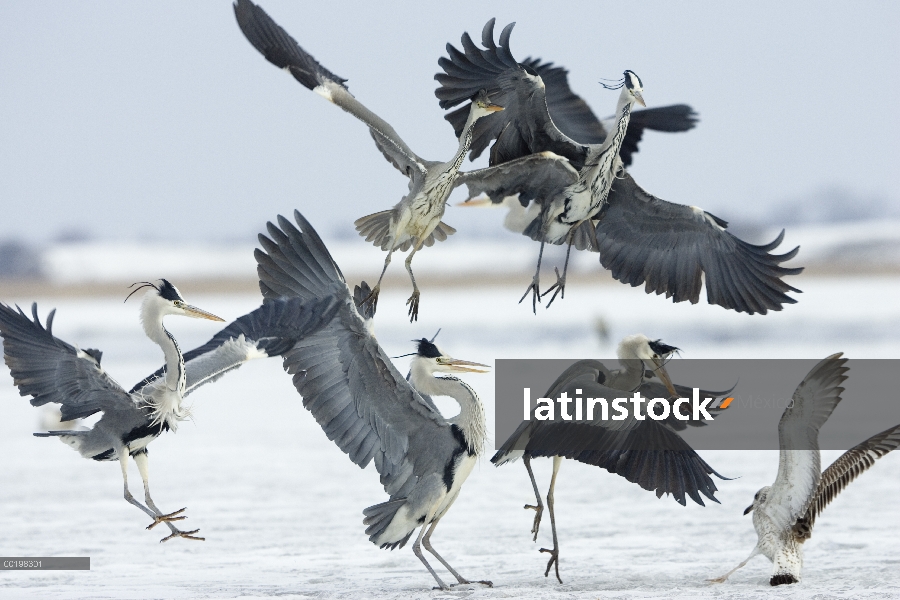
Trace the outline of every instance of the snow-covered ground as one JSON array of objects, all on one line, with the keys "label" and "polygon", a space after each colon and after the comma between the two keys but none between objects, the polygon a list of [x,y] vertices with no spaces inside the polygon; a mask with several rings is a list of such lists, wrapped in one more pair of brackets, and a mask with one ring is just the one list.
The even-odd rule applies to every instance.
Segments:
[{"label": "snow-covered ground", "polygon": [[[681,506],[598,469],[568,461],[563,466],[556,491],[563,585],[542,575],[547,556],[537,550],[551,544],[547,519],[535,544],[529,533],[533,512],[521,508],[534,500],[525,470],[518,463],[497,469],[485,460],[472,473],[457,502],[434,534],[434,545],[465,577],[493,580],[493,590],[470,585],[450,593],[432,591],[433,580],[408,547],[391,552],[375,548],[363,533],[361,509],[386,499],[373,467],[360,472],[324,435],[305,409],[277,359],[254,362],[190,396],[195,418],[151,444],[151,484],[155,501],[166,511],[188,506],[186,526],[198,527],[206,542],[179,540],[158,544],[163,532],[145,531],[146,517],[122,499],[121,476],[116,464],[89,462],[55,440],[33,438],[41,413],[18,395],[5,368],[0,371],[0,556],[91,556],[91,572],[0,572],[0,597],[83,598],[544,598],[875,598],[900,597],[900,510],[894,501],[900,491],[900,454],[889,454],[855,482],[823,513],[808,544],[802,584],[773,589],[766,586],[772,566],[759,556],[722,586],[705,583],[743,560],[756,542],[750,518],[740,515],[757,489],[775,479],[777,452],[702,452],[709,464],[735,481],[720,481],[719,504]],[[900,277],[875,276],[835,279],[803,276],[790,282],[804,290],[799,304],[765,317],[737,315],[717,307],[676,305],[620,284],[570,284],[564,301],[534,316],[526,306],[514,304],[527,284],[472,289],[423,287],[420,323],[410,326],[405,315],[406,288],[383,291],[376,326],[382,345],[391,356],[411,351],[410,339],[431,335],[442,326],[438,342],[456,357],[488,363],[497,358],[577,358],[612,355],[618,338],[640,331],[683,348],[685,357],[823,357],[839,350],[854,358],[898,357]],[[40,300],[41,316],[56,305],[55,333],[67,341],[104,350],[104,368],[127,387],[160,365],[162,353],[140,332],[136,303],[117,297]],[[211,295],[186,299],[229,320],[254,308],[260,300],[252,295]],[[166,323],[185,350],[203,342],[217,330],[215,324],[171,317]],[[480,393],[493,428],[493,376],[473,374],[465,379]],[[549,461],[534,462],[542,487],[549,481]],[[140,478],[132,468],[131,489],[140,497]],[[825,465],[840,453],[823,452]],[[30,302],[31,298],[2,298],[6,302]],[[408,359],[396,360],[402,371]]]}]

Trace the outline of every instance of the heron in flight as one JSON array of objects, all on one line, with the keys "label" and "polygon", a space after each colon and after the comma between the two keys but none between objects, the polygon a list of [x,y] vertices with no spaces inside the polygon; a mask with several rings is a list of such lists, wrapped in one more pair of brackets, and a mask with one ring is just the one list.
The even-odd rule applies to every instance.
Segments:
[{"label": "heron in flight", "polygon": [[405,262],[414,290],[407,302],[410,321],[417,320],[420,293],[410,265],[413,257],[423,246],[430,246],[454,233],[455,229],[441,221],[461,164],[472,141],[474,125],[479,119],[503,109],[490,101],[486,93],[476,90],[470,97],[471,105],[459,136],[459,144],[456,154],[448,162],[428,161],[415,154],[389,124],[369,110],[352,95],[344,84],[345,80],[323,67],[262,9],[249,0],[237,0],[234,7],[239,26],[251,44],[273,64],[286,70],[305,86],[338,106],[366,124],[378,148],[388,161],[409,179],[409,192],[392,209],[365,216],[355,222],[356,228],[365,239],[387,252],[382,273],[366,301],[376,305],[382,280],[395,250],[403,252],[413,247]]},{"label": "heron in flight", "polygon": [[[329,438],[362,469],[373,461],[389,499],[362,511],[370,541],[382,548],[401,548],[421,526],[412,549],[443,590],[450,589],[429,564],[421,550],[423,546],[462,584],[470,583],[434,550],[430,540],[437,525],[456,499],[462,485],[484,450],[485,418],[483,405],[474,390],[459,378],[434,376],[439,373],[483,373],[486,365],[453,358],[426,338],[418,341],[408,380],[401,375],[373,336],[371,304],[363,303],[370,290],[364,283],[351,294],[341,272],[314,229],[299,212],[294,211],[295,224],[280,216],[277,225],[268,223],[268,236],[260,235],[261,250],[256,251],[261,292],[268,299],[302,298],[306,301],[333,299],[341,306],[330,321],[319,330],[303,338],[283,354],[284,365],[308,408]],[[437,409],[430,396],[450,396],[460,404],[460,414],[447,420]]]},{"label": "heron in flight", "polygon": [[[796,255],[799,247],[780,255],[769,253],[782,242],[784,231],[767,245],[752,245],[727,232],[727,222],[699,208],[671,203],[655,197],[640,188],[625,168],[629,155],[622,156],[634,103],[643,104],[643,83],[635,73],[626,70],[618,86],[603,85],[608,88],[621,87],[615,119],[608,133],[579,98],[572,93],[557,74],[545,80],[546,67],[532,61],[518,64],[508,45],[514,23],[506,26],[495,44],[492,18],[482,30],[482,50],[464,33],[461,51],[448,44],[448,56],[438,61],[444,72],[435,76],[441,85],[435,93],[444,109],[466,102],[476,90],[484,89],[506,110],[500,115],[486,119],[476,127],[474,147],[482,149],[492,140],[490,167],[461,174],[454,184],[467,184],[470,199],[484,193],[499,204],[507,196],[519,194],[520,203],[539,202],[542,210],[521,232],[542,244],[535,275],[522,300],[531,292],[533,310],[540,299],[539,276],[544,243],[569,245],[562,275],[558,273],[549,304],[564,291],[570,247],[599,252],[601,264],[618,280],[634,286],[644,283],[646,293],[664,294],[676,301],[698,302],[704,274],[708,302],[741,312],[762,314],[797,301],[786,294],[800,291],[782,281],[783,276],[799,274],[802,269],[779,266]],[[599,143],[598,131],[606,134]]]},{"label": "heron in flight", "polygon": [[900,446],[900,424],[871,437],[847,451],[822,473],[818,440],[819,430],[841,400],[842,384],[847,378],[846,359],[837,353],[821,361],[807,375],[796,389],[779,422],[780,455],[778,472],[774,483],[759,490],[744,514],[753,513],[753,524],[759,538],[750,556],[726,574],[710,581],[720,584],[759,553],[773,562],[773,573],[769,581],[771,586],[799,583],[802,564],[802,544],[809,538],[817,516],[854,479],[873,465],[876,460]]},{"label": "heron in flight", "polygon": [[[553,470],[546,499],[551,521],[553,548],[539,550],[550,554],[545,577],[555,565],[556,578],[562,583],[559,573],[559,550],[554,511],[554,488],[563,457],[608,469],[658,496],[669,493],[682,505],[686,504],[685,494],[704,507],[700,493],[717,503],[714,493],[717,489],[709,474],[725,479],[709,466],[677,433],[689,426],[704,426],[705,421],[676,419],[674,405],[668,417],[662,420],[638,419],[632,414],[624,421],[597,419],[585,422],[525,420],[493,456],[491,460],[497,467],[522,457],[534,490],[537,504],[524,507],[536,511],[532,532],[536,541],[543,510],[540,494],[531,466],[531,459],[537,457],[553,457]],[[638,333],[624,338],[616,351],[622,368],[610,370],[599,360],[579,360],[558,376],[543,397],[554,399],[564,395],[572,399],[584,397],[611,399],[636,392],[646,399],[690,397],[691,387],[673,385],[664,363],[679,349]],[[702,397],[721,397],[729,393],[699,390]],[[688,417],[681,405],[682,417]]]},{"label": "heron in flight", "polygon": [[[92,429],[56,431],[34,434],[39,437],[56,437],[87,458],[99,461],[118,461],[122,471],[125,499],[154,519],[148,530],[163,522],[171,532],[161,542],[177,537],[195,540],[205,539],[195,535],[199,530],[181,531],[172,522],[185,519],[185,508],[169,513],[162,512],[150,497],[147,445],[167,430],[176,431],[179,422],[191,414],[181,401],[199,386],[214,380],[250,359],[275,354],[290,347],[298,336],[304,335],[328,319],[337,306],[324,302],[305,305],[299,300],[272,301],[233,322],[198,349],[183,355],[173,336],[163,325],[164,316],[175,315],[221,321],[219,317],[186,303],[177,288],[164,278],[157,283],[143,282],[138,289],[149,288],[141,306],[141,319],[146,335],[162,348],[166,365],[126,392],[100,365],[102,353],[95,349],[80,349],[54,336],[52,330],[55,309],[48,314],[45,325],[40,322],[36,304],[32,305],[32,319],[23,312],[0,303],[0,335],[3,339],[4,359],[22,396],[31,396],[32,406],[59,403],[63,422],[83,418],[99,412],[104,413]],[[127,471],[129,457],[134,459],[143,481],[145,503],[138,502],[128,490]]]}]

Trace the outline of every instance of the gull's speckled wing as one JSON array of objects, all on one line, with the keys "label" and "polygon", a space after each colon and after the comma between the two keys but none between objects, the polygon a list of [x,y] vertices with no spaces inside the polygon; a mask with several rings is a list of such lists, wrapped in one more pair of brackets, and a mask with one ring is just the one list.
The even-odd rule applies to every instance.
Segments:
[{"label": "gull's speckled wing", "polygon": [[698,303],[703,275],[706,283],[708,302],[741,312],[766,314],[768,310],[780,310],[784,304],[797,303],[786,292],[801,292],[782,280],[783,276],[799,274],[803,269],[782,267],[781,263],[794,258],[800,247],[780,255],[770,253],[782,242],[783,232],[768,245],[749,244],[728,232],[726,222],[698,208],[667,202],[644,191],[627,172],[614,182],[606,204],[599,214],[595,226],[601,264],[612,272],[615,279],[633,286],[644,284],[646,293],[664,294],[675,302]]}]

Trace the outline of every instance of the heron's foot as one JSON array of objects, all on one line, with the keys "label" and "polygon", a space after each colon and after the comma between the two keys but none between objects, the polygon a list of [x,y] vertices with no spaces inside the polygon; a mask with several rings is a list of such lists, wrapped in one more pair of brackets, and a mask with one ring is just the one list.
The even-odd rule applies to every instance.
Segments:
[{"label": "heron's foot", "polygon": [[418,289],[416,289],[407,301],[406,304],[409,306],[408,313],[410,317],[410,321],[411,323],[417,320],[419,303],[420,293]]},{"label": "heron's foot", "polygon": [[543,510],[544,508],[542,504],[534,505],[530,505],[526,504],[523,509],[531,509],[536,511],[536,513],[531,531],[533,534],[533,541],[536,542],[542,517]]},{"label": "heron's foot", "polygon": [[558,280],[546,291],[540,296],[542,297],[553,291],[555,291],[547,305],[548,309],[559,293],[561,299],[564,299],[564,294],[566,279],[565,275],[561,276],[557,268],[554,269]]},{"label": "heron's foot", "polygon": [[547,567],[545,571],[545,577],[548,577],[551,567],[555,566],[555,574],[557,579],[561,584],[563,583],[560,577],[559,572],[558,547],[555,546],[551,551],[551,549],[541,548],[540,552],[544,553],[548,553],[552,556],[548,562]]},{"label": "heron's foot", "polygon": [[712,583],[723,583],[727,580],[727,576],[721,576],[721,577],[706,579],[707,582]]},{"label": "heron's foot", "polygon": [[180,514],[186,510],[186,507],[179,510],[166,514],[156,516],[155,520],[145,529],[150,530],[161,523],[173,522],[183,520],[188,517]]},{"label": "heron's foot", "polygon": [[182,531],[175,529],[171,534],[164,538],[160,540],[160,544],[174,538],[179,537],[192,540],[201,541],[205,541],[205,537],[200,537],[193,535],[199,532],[199,529],[188,531]]},{"label": "heron's foot", "polygon": [[532,299],[533,311],[536,315],[536,304],[541,301],[541,295],[539,289],[539,276],[535,275],[532,282],[526,290],[522,297],[520,298],[519,303],[521,304],[530,292],[532,295]]},{"label": "heron's foot", "polygon": [[374,314],[377,308],[377,303],[380,291],[380,284],[377,284],[371,291],[369,295],[364,299],[360,303],[357,308],[360,309],[367,304],[371,304],[371,312]]},{"label": "heron's foot", "polygon": [[480,584],[492,588],[494,584],[490,581],[486,580],[470,581],[464,579],[454,584],[450,584],[450,588],[462,585],[467,585]]}]

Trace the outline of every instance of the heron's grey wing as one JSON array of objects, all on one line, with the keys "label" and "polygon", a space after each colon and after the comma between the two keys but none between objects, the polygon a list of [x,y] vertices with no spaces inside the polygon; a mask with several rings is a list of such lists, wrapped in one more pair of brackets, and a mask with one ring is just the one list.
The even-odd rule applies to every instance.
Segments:
[{"label": "heron's grey wing", "polygon": [[248,40],[268,61],[292,74],[301,84],[317,93],[365,123],[380,140],[379,148],[400,171],[409,174],[418,171],[424,174],[425,168],[423,162],[406,144],[389,124],[369,110],[352,95],[344,84],[345,80],[326,69],[309,54],[280,26],[260,7],[249,0],[237,0],[233,7],[240,28]]},{"label": "heron's grey wing", "polygon": [[794,526],[795,535],[801,539],[809,538],[817,515],[854,479],[873,465],[876,460],[900,446],[900,424],[895,426],[873,436],[844,453],[823,472],[813,499],[804,515],[798,519]]},{"label": "heron's grey wing", "polygon": [[607,203],[597,217],[596,234],[601,264],[612,272],[614,279],[635,286],[645,283],[646,293],[664,294],[675,302],[698,303],[703,275],[706,283],[708,302],[741,312],[766,314],[768,310],[781,310],[783,304],[797,302],[785,293],[799,290],[785,283],[782,277],[800,273],[803,268],[787,268],[779,265],[795,256],[800,247],[780,255],[769,253],[782,242],[784,232],[767,245],[752,245],[734,236],[726,230],[726,222],[699,208],[671,203],[653,196],[640,188],[629,173],[614,181]]},{"label": "heron's grey wing", "polygon": [[[648,399],[654,399],[661,398],[669,401],[670,413],[668,417],[659,421],[675,431],[682,431],[689,426],[695,427],[706,426],[708,422],[704,419],[694,419],[690,408],[682,402],[676,410],[674,402],[677,398],[691,398],[694,388],[675,384],[674,387],[678,395],[673,399],[663,383],[655,381],[644,381],[638,389],[642,396]],[[727,390],[717,391],[698,389],[700,399],[711,398],[716,399],[725,397],[733,391],[734,387]],[[720,408],[706,408],[714,420],[724,410]],[[682,418],[674,416],[677,409]]]},{"label": "heron's grey wing", "polygon": [[815,496],[821,477],[820,454],[818,442],[819,429],[829,417],[841,399],[842,384],[846,379],[846,360],[839,352],[821,361],[812,368],[795,390],[790,404],[785,410],[779,422],[779,434],[780,456],[778,473],[770,491],[763,509],[782,529],[789,529],[808,509]]},{"label": "heron's grey wing", "polygon": [[[683,132],[694,128],[699,119],[697,114],[690,105],[679,104],[632,111],[628,127],[620,149],[619,155],[626,167],[633,162],[633,154],[638,151],[638,147],[645,130],[652,130],[666,132]],[[603,123],[610,127],[615,123],[615,116],[609,119],[604,119]]]},{"label": "heron's grey wing", "polygon": [[32,305],[33,321],[20,308],[16,311],[0,302],[0,334],[3,338],[4,359],[11,372],[14,382],[22,396],[32,396],[31,404],[36,407],[50,402],[59,403],[63,421],[87,417],[99,411],[116,410],[120,411],[139,410],[124,389],[109,376],[100,365],[101,351],[78,349],[51,334],[55,309],[47,317],[45,327],[39,320],[36,303]]},{"label": "heron's grey wing", "polygon": [[264,251],[256,251],[261,289],[265,298],[302,297],[337,298],[339,308],[330,322],[316,332],[301,339],[283,355],[285,368],[293,377],[294,385],[303,397],[303,404],[313,415],[328,437],[361,468],[373,460],[386,490],[393,498],[403,496],[411,490],[419,476],[437,471],[441,474],[458,443],[450,426],[407,382],[380,347],[357,309],[353,298],[333,260],[316,232],[300,213],[295,211],[296,226],[283,217],[279,217],[278,226],[268,223],[269,237],[259,236]]},{"label": "heron's grey wing", "polygon": [[506,197],[519,194],[519,200],[524,207],[533,200],[543,203],[551,199],[565,188],[578,180],[578,173],[566,158],[550,152],[542,152],[486,168],[460,173],[455,181],[454,186],[466,185],[468,189],[468,199],[472,199],[481,194],[487,194],[494,204],[502,203]]},{"label": "heron's grey wing", "polygon": [[[535,70],[517,63],[509,48],[509,39],[514,23],[507,25],[501,33],[498,46],[493,39],[494,19],[490,19],[483,28],[482,35],[483,50],[478,48],[467,32],[461,37],[462,52],[449,43],[446,47],[449,57],[441,57],[438,62],[444,72],[434,76],[440,85],[435,92],[442,108],[447,109],[471,100],[480,90],[485,89],[492,102],[504,107],[503,111],[482,118],[476,123],[469,157],[474,161],[493,140],[490,164],[499,164],[537,152],[550,151],[568,158],[579,169],[584,163],[589,149],[562,133],[554,124],[548,112],[543,83]],[[470,107],[468,103],[445,116],[459,138],[469,113]]]},{"label": "heron's grey wing", "polygon": [[[184,354],[186,384],[185,397],[200,386],[217,380],[226,373],[239,367],[249,360],[279,355],[288,350],[301,338],[311,333],[331,320],[339,304],[334,298],[327,297],[321,300],[307,300],[292,298],[265,300],[262,306],[235,320],[216,334],[206,343]],[[133,387],[130,393],[135,393],[164,376],[166,367],[162,367]]]}]

